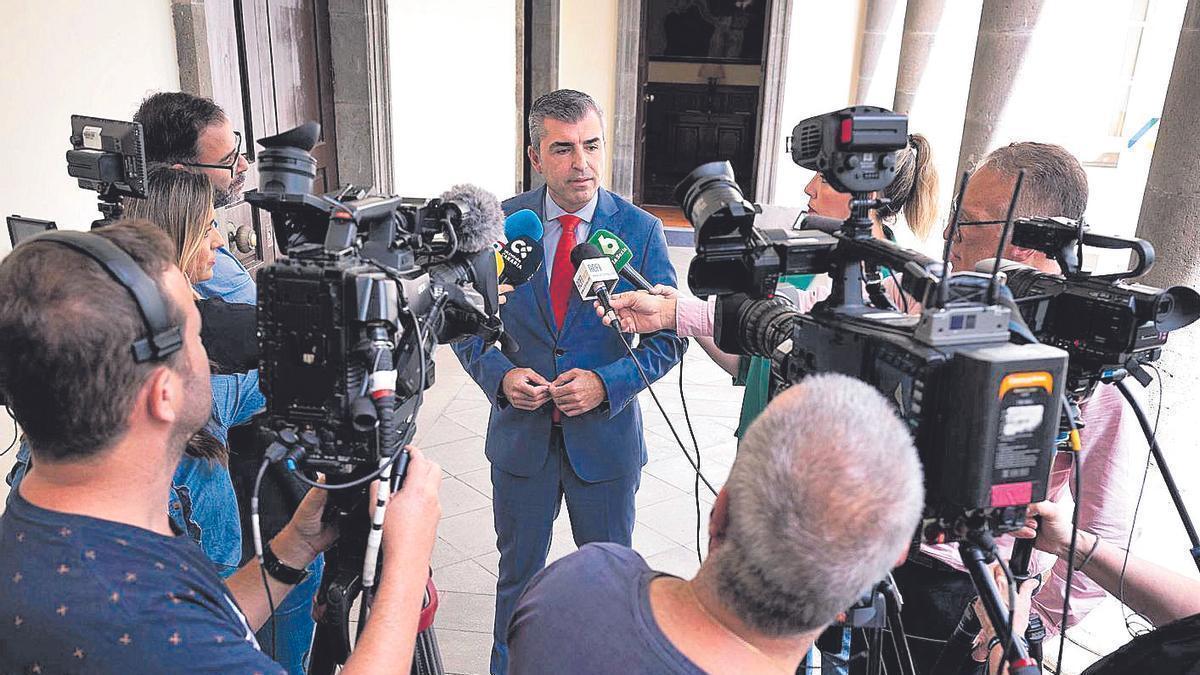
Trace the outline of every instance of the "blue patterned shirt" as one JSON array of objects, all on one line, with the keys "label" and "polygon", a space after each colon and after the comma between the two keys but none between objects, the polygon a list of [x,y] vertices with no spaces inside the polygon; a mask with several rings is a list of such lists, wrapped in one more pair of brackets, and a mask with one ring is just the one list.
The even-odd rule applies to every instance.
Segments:
[{"label": "blue patterned shirt", "polygon": [[14,492],[0,521],[0,672],[52,673],[75,672],[131,673],[156,672],[283,673],[281,668],[260,651],[246,620],[200,548],[186,536],[164,536],[135,526],[41,509]]}]

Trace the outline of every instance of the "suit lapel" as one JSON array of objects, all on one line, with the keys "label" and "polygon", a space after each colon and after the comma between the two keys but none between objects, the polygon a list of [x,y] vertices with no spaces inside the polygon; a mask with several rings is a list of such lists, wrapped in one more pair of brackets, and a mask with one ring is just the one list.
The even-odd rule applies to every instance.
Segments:
[{"label": "suit lapel", "polygon": [[[537,309],[544,322],[549,333],[554,334],[556,329],[551,310],[546,262],[543,264],[534,275],[530,282],[533,284]],[[533,193],[535,201],[525,207],[535,212],[542,223],[546,224],[545,211],[545,201],[546,187],[543,187]],[[545,257],[553,254],[543,249]]]},{"label": "suit lapel", "polygon": [[[600,187],[597,204],[589,230],[589,237],[599,229],[605,229],[620,237],[624,238],[617,219],[611,217],[617,210],[617,205],[609,193]],[[592,301],[584,301],[580,299],[577,293],[572,293],[567,315],[564,321],[560,336],[566,332],[581,313],[593,313]]]}]

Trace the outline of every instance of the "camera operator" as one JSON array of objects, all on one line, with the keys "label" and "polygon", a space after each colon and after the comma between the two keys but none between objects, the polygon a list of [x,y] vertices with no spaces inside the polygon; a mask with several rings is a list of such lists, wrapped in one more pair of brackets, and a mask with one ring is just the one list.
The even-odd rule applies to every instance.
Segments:
[{"label": "camera operator", "polygon": [[[1086,673],[1092,674],[1129,672],[1131,666],[1151,664],[1147,657],[1161,645],[1171,642],[1170,653],[1164,652],[1160,656],[1172,659],[1169,664],[1180,669],[1167,671],[1167,661],[1154,661],[1155,673],[1186,672],[1200,664],[1200,591],[1200,580],[1184,576],[1155,563],[1126,553],[1120,542],[1113,542],[1081,529],[1077,535],[1076,551],[1071,563],[1075,571],[1085,573],[1105,590],[1119,597],[1133,610],[1143,615],[1160,628],[1142,636],[1093,665]],[[1035,549],[1054,555],[1066,564],[1070,545],[1072,508],[1070,503],[1041,502],[1030,506],[1027,527],[1015,533],[1018,538],[1035,538]],[[1028,616],[1029,603],[1018,600],[1016,622]],[[987,646],[993,634],[985,630],[976,642]],[[991,663],[997,663],[998,646],[988,653]],[[977,653],[976,660],[987,657],[981,653]],[[1040,526],[1032,517],[1041,516]]]},{"label": "camera operator", "polygon": [[726,484],[715,501],[709,523],[709,555],[694,578],[686,580],[650,569],[638,553],[616,544],[591,544],[551,565],[534,577],[519,602],[508,633],[511,672],[611,673],[708,672],[794,673],[818,634],[903,559],[923,506],[923,480],[916,449],[890,404],[871,386],[843,375],[825,374],[807,378],[774,399],[746,432]]},{"label": "camera operator", "polygon": [[[975,169],[962,202],[958,232],[952,244],[951,259],[956,269],[972,270],[979,261],[995,256],[1018,171],[1027,172],[1014,217],[1061,216],[1077,220],[1082,217],[1088,198],[1087,176],[1078,161],[1061,146],[1023,141],[999,148],[987,155]],[[1081,484],[1079,526],[1114,543],[1128,540],[1138,474],[1135,448],[1143,447],[1141,437],[1126,411],[1122,397],[1113,385],[1100,385],[1089,400],[1081,402],[1082,450],[1078,455]],[[906,601],[903,618],[912,635],[942,640],[950,635],[976,590],[963,570],[956,545],[926,546],[895,574]],[[1030,572],[1043,577],[1042,586],[1033,598],[1033,607],[1051,636],[1060,630],[1067,566],[1047,555],[1035,555]],[[1105,590],[1085,574],[1073,574],[1067,626],[1077,623],[1105,598]],[[1051,501],[1072,500],[1070,483],[1072,455],[1060,452],[1054,461],[1048,495]],[[1006,245],[1003,256],[1050,273],[1060,273],[1057,264],[1040,252]],[[937,660],[938,645],[915,639],[913,646],[914,658]],[[998,538],[1001,557],[1008,559],[1013,538]]]},{"label": "camera operator", "polygon": [[[150,223],[125,221],[87,236],[101,237],[125,252],[154,284],[183,340],[180,350],[158,361],[135,363],[130,346],[145,334],[145,325],[130,294],[89,257],[63,245],[32,242],[16,248],[0,265],[0,368],[13,412],[29,439],[35,462],[0,518],[0,671],[176,672],[203,668],[221,672],[282,671],[258,650],[252,631],[268,618],[269,604],[262,567],[254,560],[223,583],[198,547],[175,531],[162,505],[187,440],[208,420],[211,408],[208,361],[200,336],[200,321],[186,278],[174,264],[170,239]],[[369,621],[345,672],[391,669],[411,659],[439,511],[436,499],[441,470],[414,449],[404,488],[391,501],[385,523],[383,580]],[[326,493],[318,489],[307,495],[291,521],[266,546],[271,597],[282,598],[292,586],[274,577],[298,573],[337,538],[337,532],[320,521]]]}]

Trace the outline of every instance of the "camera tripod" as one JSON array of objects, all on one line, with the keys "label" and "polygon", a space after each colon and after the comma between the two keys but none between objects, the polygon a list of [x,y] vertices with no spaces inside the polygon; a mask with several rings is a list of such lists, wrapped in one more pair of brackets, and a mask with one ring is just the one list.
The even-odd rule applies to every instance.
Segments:
[{"label": "camera tripod", "polygon": [[[994,543],[990,532],[986,530],[969,532],[967,540],[958,543],[962,561],[982,602],[984,609],[1002,644],[1009,645],[1005,653],[1012,675],[1037,675],[1041,668],[1021,640],[1013,640],[1007,611],[988,566],[994,558]],[[883,633],[888,630],[903,675],[918,675],[908,646],[908,638],[901,619],[902,598],[890,576],[877,586],[874,593],[881,597],[885,606],[886,622],[876,613],[870,622],[855,623],[849,616],[845,626],[865,629],[867,646],[866,675],[879,675],[883,670]],[[953,658],[942,657],[932,672],[958,675],[965,664],[963,658],[969,659],[970,645],[978,630],[978,619],[975,619],[975,628],[971,630],[960,623],[955,638],[965,635],[965,644],[955,645]],[[949,642],[944,654],[951,651]]]}]

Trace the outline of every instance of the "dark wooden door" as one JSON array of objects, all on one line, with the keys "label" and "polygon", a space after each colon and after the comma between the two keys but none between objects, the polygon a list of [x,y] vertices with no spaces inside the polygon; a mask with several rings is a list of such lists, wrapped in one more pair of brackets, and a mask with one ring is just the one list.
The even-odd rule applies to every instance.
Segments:
[{"label": "dark wooden door", "polygon": [[[313,190],[318,193],[332,190],[338,186],[334,129],[328,0],[237,0],[205,3],[214,100],[223,107],[244,139],[243,148],[250,166],[244,190],[257,188],[257,140],[312,120],[320,122],[323,136],[312,152],[318,164]],[[274,259],[277,251],[269,219],[243,201],[224,208],[217,219],[231,249],[250,270]]]},{"label": "dark wooden door", "polygon": [[643,202],[649,204],[674,204],[672,194],[675,187],[685,176],[702,163],[727,159],[732,164],[739,185],[748,199],[755,199],[754,166],[758,117],[759,88],[742,86],[713,86],[650,82],[645,87],[648,103],[646,111],[645,149],[642,165]]}]

